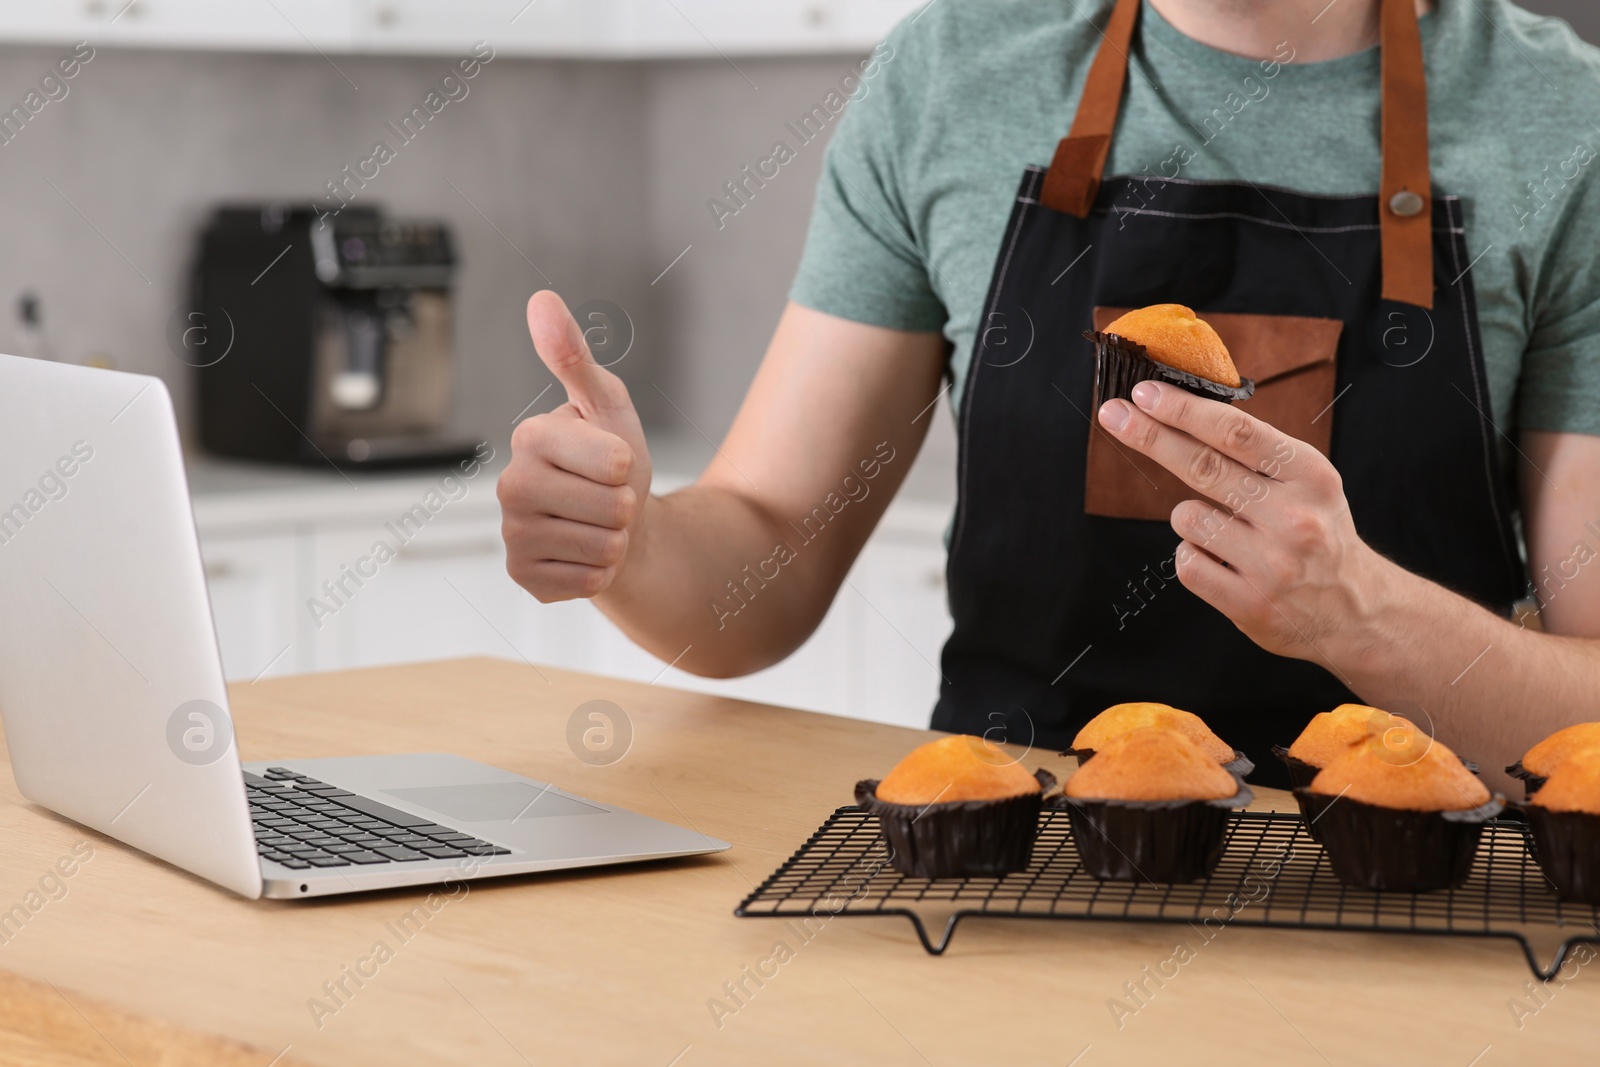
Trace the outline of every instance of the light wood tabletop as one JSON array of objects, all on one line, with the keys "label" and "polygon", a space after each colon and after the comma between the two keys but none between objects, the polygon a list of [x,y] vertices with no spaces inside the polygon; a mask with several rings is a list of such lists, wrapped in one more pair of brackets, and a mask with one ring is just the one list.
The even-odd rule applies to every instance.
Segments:
[{"label": "light wood tabletop", "polygon": [[[272,680],[232,687],[236,727],[245,760],[418,751],[453,751],[733,842],[728,853],[668,863],[482,881],[452,895],[420,889],[300,902],[246,901],[26,803],[6,772],[0,779],[0,912],[39,894],[20,929],[0,929],[0,1064],[144,1065],[599,1064],[694,1067],[705,1064],[1067,1064],[1482,1065],[1593,1061],[1600,1021],[1600,977],[1586,972],[1537,990],[1515,944],[1500,940],[1225,928],[1129,1013],[1125,987],[1170,958],[1185,928],[1148,924],[965,920],[944,957],[926,955],[905,918],[833,918],[805,940],[784,920],[734,918],[734,906],[802,843],[863,777],[879,777],[924,733],[484,658]],[[567,743],[568,718],[581,703],[609,699],[628,715],[634,735],[625,756],[603,767],[579,760]],[[385,943],[375,974],[332,1001],[324,989]],[[776,974],[746,988],[734,1010],[725,988],[777,955]],[[1066,775],[1072,761],[1034,752],[1026,762]]]}]

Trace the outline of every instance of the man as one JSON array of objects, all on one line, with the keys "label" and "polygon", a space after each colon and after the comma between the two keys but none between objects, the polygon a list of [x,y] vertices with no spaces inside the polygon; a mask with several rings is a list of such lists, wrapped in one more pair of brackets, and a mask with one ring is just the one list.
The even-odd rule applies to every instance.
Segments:
[{"label": "man", "polygon": [[[1351,699],[1408,715],[1495,773],[1544,735],[1600,708],[1600,301],[1593,109],[1600,98],[1600,57],[1563,26],[1496,0],[1119,0],[938,0],[893,32],[873,91],[852,107],[830,147],[805,255],[788,305],[734,427],[695,487],[652,498],[648,448],[623,383],[594,363],[559,297],[543,291],[527,307],[535,347],[569,392],[567,405],[520,425],[500,488],[510,574],[542,601],[589,596],[642,647],[695,673],[729,677],[773,664],[801,644],[818,623],[893,492],[875,492],[797,552],[787,524],[813,510],[884,443],[910,458],[947,383],[961,432],[960,501],[951,534],[950,591],[955,631],[945,651],[935,727],[1063,746],[1085,719],[1114,701],[1157,699],[1197,712],[1261,764],[1269,744],[1291,740],[1311,714]],[[1120,308],[1183,302],[1217,325],[1258,395],[1234,408],[1149,382],[1095,409],[1091,331]],[[731,622],[711,606],[750,565],[789,550],[780,574]],[[1512,620],[1532,581],[1543,630]],[[910,464],[881,469],[892,491]]]}]

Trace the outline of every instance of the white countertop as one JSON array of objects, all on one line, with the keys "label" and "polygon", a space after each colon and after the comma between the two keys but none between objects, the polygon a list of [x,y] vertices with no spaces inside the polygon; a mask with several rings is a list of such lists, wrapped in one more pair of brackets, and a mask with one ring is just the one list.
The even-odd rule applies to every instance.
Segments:
[{"label": "white countertop", "polygon": [[[202,536],[281,531],[310,526],[369,522],[375,517],[401,513],[422,501],[428,491],[450,489],[450,514],[457,519],[482,519],[500,514],[494,484],[509,457],[500,453],[468,480],[456,466],[381,472],[338,471],[330,465],[294,467],[236,461],[192,453],[186,459],[196,524]],[[704,440],[665,436],[651,439],[654,493],[667,493],[693,482],[714,450]],[[953,509],[953,501],[930,495],[912,495],[920,486],[915,479],[891,505],[880,525],[879,533],[917,536],[942,535]],[[445,484],[445,479],[454,476],[467,490]]]}]

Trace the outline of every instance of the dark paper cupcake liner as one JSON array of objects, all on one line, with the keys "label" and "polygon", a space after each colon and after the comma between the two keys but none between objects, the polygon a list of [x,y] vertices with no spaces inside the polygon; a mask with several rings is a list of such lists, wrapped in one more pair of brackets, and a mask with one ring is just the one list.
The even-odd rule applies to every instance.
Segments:
[{"label": "dark paper cupcake liner", "polygon": [[1287,767],[1292,789],[1301,789],[1309,786],[1321,769],[1290,754],[1287,748],[1275,744],[1271,749],[1272,753]]},{"label": "dark paper cupcake liner", "polygon": [[1254,792],[1241,780],[1234,796],[1215,800],[1143,801],[1100,800],[1062,796],[1053,798],[1051,806],[1068,813],[1071,832],[1085,871],[1097,880],[1136,881],[1164,884],[1192,882],[1212,874],[1223,854],[1230,811],[1250,804]]},{"label": "dark paper cupcake liner", "polygon": [[1526,804],[1521,809],[1532,837],[1534,858],[1560,900],[1600,906],[1600,816],[1582,812],[1553,812],[1536,804]]},{"label": "dark paper cupcake liner", "polygon": [[1464,811],[1422,812],[1384,808],[1340,796],[1329,796],[1301,788],[1294,791],[1314,838],[1322,844],[1332,871],[1341,882],[1351,887],[1402,892],[1429,892],[1457,886],[1468,876],[1484,823],[1505,809],[1505,798],[1497,793],[1481,807]]},{"label": "dark paper cupcake liner", "polygon": [[1094,391],[1094,406],[1096,410],[1107,400],[1118,398],[1131,401],[1132,388],[1140,382],[1153,379],[1167,382],[1206,398],[1228,403],[1249,398],[1255,391],[1255,381],[1242,378],[1240,387],[1230,387],[1160,363],[1150,358],[1145,347],[1115,334],[1087,330],[1083,336],[1094,343],[1096,363]]},{"label": "dark paper cupcake liner", "polygon": [[[1255,764],[1240,750],[1234,748],[1234,759],[1220,765],[1240,779],[1244,779],[1255,770]],[[1075,757],[1081,766],[1094,756],[1096,750],[1092,748],[1085,748],[1079,749],[1069,748],[1062,751],[1061,755]]]},{"label": "dark paper cupcake liner", "polygon": [[1294,793],[1304,819],[1307,833],[1313,841],[1321,843],[1320,828],[1312,815],[1307,815],[1307,804],[1300,791],[1307,789],[1321,769],[1297,757],[1290,755],[1287,749],[1282,746],[1274,745],[1272,751],[1286,767],[1291,783],[1290,788]]},{"label": "dark paper cupcake liner", "polygon": [[1255,771],[1255,764],[1240,750],[1234,749],[1235,758],[1221,765],[1242,780]]},{"label": "dark paper cupcake liner", "polygon": [[1517,762],[1505,768],[1507,774],[1523,781],[1525,789],[1525,799],[1531,799],[1534,795],[1547,781],[1547,777],[1534,774],[1523,767],[1520,758]]},{"label": "dark paper cupcake liner", "polygon": [[893,804],[876,799],[877,780],[858,781],[854,792],[858,806],[876,816],[890,852],[889,864],[902,874],[923,878],[999,877],[1026,868],[1030,862],[1045,793],[1054,788],[1057,779],[1042,768],[1033,775],[1041,787],[1040,792],[992,801],[959,801],[921,805]]}]

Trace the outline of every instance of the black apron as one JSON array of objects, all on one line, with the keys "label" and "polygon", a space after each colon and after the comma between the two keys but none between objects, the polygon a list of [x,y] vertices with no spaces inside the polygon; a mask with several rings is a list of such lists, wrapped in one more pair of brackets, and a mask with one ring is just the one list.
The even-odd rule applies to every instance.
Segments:
[{"label": "black apron", "polygon": [[[1420,39],[1411,0],[1385,0],[1382,18],[1384,180],[1379,196],[1322,196],[1242,183],[1100,177],[1114,125],[1140,0],[1118,0],[1076,118],[1049,169],[1027,167],[1000,249],[959,413],[959,500],[948,560],[949,599],[955,627],[943,651],[941,692],[932,726],[1046,748],[1065,748],[1085,721],[1115,702],[1161,701],[1196,713],[1258,765],[1263,783],[1287,784],[1268,747],[1291,742],[1312,715],[1358,698],[1324,666],[1267,653],[1176,580],[1171,563],[1179,538],[1164,519],[1089,514],[1085,504],[1092,421],[1093,354],[1082,332],[1095,327],[1095,310],[1170,303],[1267,322],[1265,348],[1283,347],[1274,316],[1332,323],[1336,360],[1326,366],[1328,403],[1291,370],[1279,390],[1304,425],[1324,427],[1325,449],[1342,476],[1357,530],[1367,543],[1404,567],[1505,615],[1527,586],[1510,518],[1510,487],[1497,454],[1459,200],[1429,185]],[[1094,476],[1113,499],[1131,486],[1144,494],[1145,466],[1124,455]]]}]

